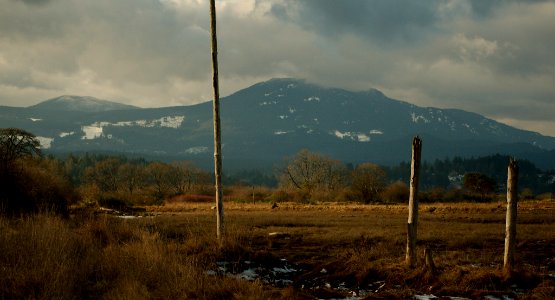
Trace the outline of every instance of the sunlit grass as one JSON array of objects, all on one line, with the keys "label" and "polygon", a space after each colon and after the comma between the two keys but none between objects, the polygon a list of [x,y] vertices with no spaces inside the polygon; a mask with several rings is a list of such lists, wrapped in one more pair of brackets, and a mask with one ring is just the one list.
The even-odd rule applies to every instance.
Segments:
[{"label": "sunlit grass", "polygon": [[[489,291],[514,293],[514,284],[522,291],[518,298],[550,298],[555,291],[555,284],[549,275],[555,273],[555,203],[546,201],[520,203],[519,210],[517,258],[518,271],[516,279],[505,278],[501,272],[504,235],[505,203],[489,203],[425,204],[420,206],[419,240],[418,244],[419,266],[413,270],[403,265],[406,236],[407,209],[405,205],[366,205],[343,203],[321,203],[314,205],[282,202],[273,210],[270,203],[225,203],[226,234],[222,242],[216,239],[215,213],[212,203],[171,203],[156,207],[147,207],[148,212],[157,216],[122,220],[112,216],[75,215],[68,219],[45,215],[14,219],[0,218],[0,299],[73,299],[77,298],[136,299],[181,299],[186,298],[209,299],[249,299],[323,297],[320,290],[301,288],[309,282],[333,283],[344,282],[348,286],[365,288],[375,297],[404,298],[420,293],[480,298]],[[224,276],[209,275],[207,271],[217,269],[216,262],[256,261],[269,264],[284,258],[303,269],[290,288],[276,288],[259,280],[252,282]],[[432,276],[422,269],[423,250],[426,246],[432,249],[438,272]],[[272,232],[288,233],[288,240],[274,241],[267,235]]]}]

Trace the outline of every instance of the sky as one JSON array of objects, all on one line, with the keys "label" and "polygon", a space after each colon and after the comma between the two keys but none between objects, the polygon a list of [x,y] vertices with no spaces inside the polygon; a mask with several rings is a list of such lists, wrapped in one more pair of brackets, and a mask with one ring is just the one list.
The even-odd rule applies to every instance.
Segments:
[{"label": "sky", "polygon": [[[218,28],[220,95],[225,96],[256,83],[278,77],[298,78],[320,85],[358,91],[376,88],[392,98],[423,106],[465,109],[516,127],[555,136],[555,1],[525,0],[262,0],[216,0]],[[61,95],[89,96],[144,107],[186,105],[212,100],[210,48],[209,0],[0,0],[0,105],[27,106]]]}]

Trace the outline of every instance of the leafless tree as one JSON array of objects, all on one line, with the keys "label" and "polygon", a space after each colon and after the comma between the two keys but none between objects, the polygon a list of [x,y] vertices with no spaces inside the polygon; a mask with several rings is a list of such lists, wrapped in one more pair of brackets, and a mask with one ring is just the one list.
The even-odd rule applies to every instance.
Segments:
[{"label": "leafless tree", "polygon": [[355,168],[355,169],[352,173],[352,180],[351,189],[366,203],[377,200],[378,195],[383,191],[386,185],[386,180],[387,176],[385,172],[382,168],[375,164],[369,163],[363,163]]},{"label": "leafless tree", "polygon": [[18,159],[26,157],[41,156],[40,143],[34,135],[24,130],[16,128],[2,128],[0,131],[0,161],[2,169],[6,170]]},{"label": "leafless tree", "polygon": [[309,196],[318,189],[326,191],[334,190],[345,185],[346,177],[346,167],[340,162],[321,154],[310,152],[309,150],[303,149],[293,157],[286,161],[287,166],[281,171],[281,184],[287,186],[295,188],[304,192]]}]

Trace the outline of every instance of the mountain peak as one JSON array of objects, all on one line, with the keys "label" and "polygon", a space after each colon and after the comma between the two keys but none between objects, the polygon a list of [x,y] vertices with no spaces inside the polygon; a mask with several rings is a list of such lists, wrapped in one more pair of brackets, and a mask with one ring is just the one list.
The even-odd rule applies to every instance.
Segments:
[{"label": "mountain peak", "polygon": [[70,111],[93,112],[99,112],[117,110],[122,110],[137,109],[138,107],[123,104],[111,101],[99,99],[94,97],[86,96],[63,95],[58,97],[46,100],[35,105],[28,107],[33,109],[54,111]]}]

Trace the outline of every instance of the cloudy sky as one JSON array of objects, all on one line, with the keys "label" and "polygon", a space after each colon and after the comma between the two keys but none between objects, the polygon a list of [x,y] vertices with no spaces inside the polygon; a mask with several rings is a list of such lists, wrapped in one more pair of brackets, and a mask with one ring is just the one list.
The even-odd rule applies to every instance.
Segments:
[{"label": "cloudy sky", "polygon": [[[479,113],[510,125],[555,136],[555,1],[465,0],[217,0],[221,94],[226,95],[255,83],[275,77],[292,77],[327,86],[358,90],[377,88],[390,97],[425,106],[463,109]],[[27,106],[60,95],[86,95],[144,107],[154,107],[193,104],[211,99],[211,74],[208,0],[0,0],[0,105]]]}]

